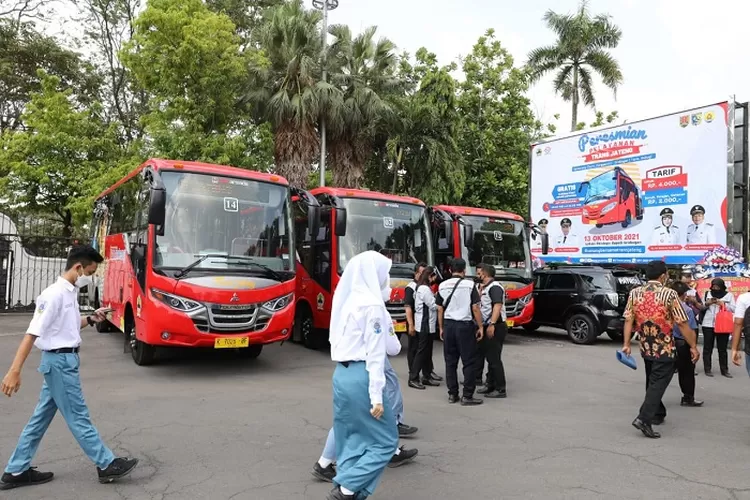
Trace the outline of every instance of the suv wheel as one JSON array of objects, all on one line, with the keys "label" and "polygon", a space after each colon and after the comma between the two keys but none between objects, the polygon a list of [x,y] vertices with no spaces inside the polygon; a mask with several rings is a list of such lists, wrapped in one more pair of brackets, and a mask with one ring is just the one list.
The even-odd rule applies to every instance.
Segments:
[{"label": "suv wheel", "polygon": [[566,328],[569,338],[576,344],[592,344],[598,336],[594,322],[590,316],[586,314],[575,314],[566,321]]}]

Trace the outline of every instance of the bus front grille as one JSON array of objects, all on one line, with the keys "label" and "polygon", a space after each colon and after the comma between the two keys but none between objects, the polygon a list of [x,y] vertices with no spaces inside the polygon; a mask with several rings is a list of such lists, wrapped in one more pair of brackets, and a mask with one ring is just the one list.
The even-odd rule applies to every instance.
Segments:
[{"label": "bus front grille", "polygon": [[219,304],[206,304],[206,309],[199,313],[191,316],[196,329],[204,333],[218,334],[227,333],[250,333],[264,330],[270,322],[271,315],[263,311],[258,304],[233,305]]}]

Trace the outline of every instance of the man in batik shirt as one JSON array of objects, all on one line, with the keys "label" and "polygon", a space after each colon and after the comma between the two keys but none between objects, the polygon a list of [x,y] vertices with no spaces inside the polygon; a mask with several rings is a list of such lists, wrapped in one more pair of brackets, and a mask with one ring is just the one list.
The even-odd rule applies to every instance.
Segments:
[{"label": "man in batik shirt", "polygon": [[662,398],[673,376],[675,370],[676,352],[675,343],[672,333],[674,324],[678,326],[685,340],[690,347],[691,358],[695,363],[699,358],[699,353],[696,347],[697,338],[695,332],[688,326],[688,318],[679,301],[677,293],[673,290],[664,286],[668,278],[666,264],[662,261],[652,261],[647,265],[646,275],[648,282],[644,285],[631,290],[625,312],[624,340],[623,353],[630,355],[630,346],[633,330],[639,334],[641,354],[644,360],[646,375],[646,394],[638,416],[631,424],[646,436],[650,438],[659,438],[660,434],[654,431],[652,425],[660,425],[666,416],[666,409],[662,402]]}]

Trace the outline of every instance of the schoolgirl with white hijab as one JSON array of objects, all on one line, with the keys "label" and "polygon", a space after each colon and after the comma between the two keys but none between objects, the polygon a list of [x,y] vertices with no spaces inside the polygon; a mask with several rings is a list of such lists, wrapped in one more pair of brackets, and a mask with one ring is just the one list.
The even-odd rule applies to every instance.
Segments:
[{"label": "schoolgirl with white hijab", "polygon": [[335,486],[328,496],[328,500],[359,500],[373,494],[386,467],[396,451],[398,443],[398,429],[392,406],[384,395],[386,380],[384,371],[387,353],[387,338],[392,321],[384,302],[390,299],[390,260],[377,252],[368,251],[357,255],[348,262],[333,297],[330,330],[331,358],[337,363],[333,377],[333,408],[336,443],[337,473],[333,480]]}]

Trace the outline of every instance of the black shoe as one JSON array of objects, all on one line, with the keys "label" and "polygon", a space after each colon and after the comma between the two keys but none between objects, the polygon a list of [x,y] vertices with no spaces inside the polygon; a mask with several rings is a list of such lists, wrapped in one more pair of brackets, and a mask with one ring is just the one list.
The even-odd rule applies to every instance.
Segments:
[{"label": "black shoe", "polygon": [[0,480],[0,490],[7,490],[22,487],[46,483],[52,481],[54,477],[54,473],[50,472],[38,472],[35,467],[31,467],[21,474],[14,476],[13,474],[5,472]]},{"label": "black shoe", "polygon": [[426,388],[422,383],[417,380],[409,380],[408,385],[409,387],[414,388],[420,390],[425,390]]},{"label": "black shoe", "polygon": [[655,417],[652,423],[652,425],[661,425],[664,423],[665,419],[665,417],[664,417],[659,416]]},{"label": "black shoe", "polygon": [[661,437],[659,433],[653,430],[651,425],[645,423],[637,417],[632,423],[633,427],[639,430],[647,437],[653,439],[657,439]]},{"label": "black shoe", "polygon": [[459,402],[459,397],[456,395],[449,395],[448,400],[449,403],[452,404]]},{"label": "black shoe", "polygon": [[472,397],[467,397],[465,396],[461,398],[461,405],[464,406],[475,406],[483,404],[483,400]]},{"label": "black shoe", "polygon": [[727,378],[733,378],[733,376],[728,371],[724,371],[723,373],[722,371],[722,376],[723,376]]},{"label": "black shoe", "polygon": [[484,394],[485,399],[486,398],[506,398],[507,394],[505,390],[502,391],[498,390],[494,390]]},{"label": "black shoe", "polygon": [[411,436],[417,432],[419,428],[411,426],[405,424],[399,423],[398,425],[399,437]]},{"label": "black shoe", "polygon": [[316,461],[311,472],[313,476],[322,481],[331,483],[336,474],[336,471],[332,463],[328,465],[328,466],[324,468]]},{"label": "black shoe", "polygon": [[439,382],[440,382],[444,379],[443,378],[439,376],[434,372],[432,372],[429,377],[432,381]]},{"label": "black shoe", "polygon": [[439,387],[440,383],[431,379],[423,378],[421,381],[422,385],[426,386],[435,387]]},{"label": "black shoe", "polygon": [[477,394],[486,394],[491,392],[495,389],[485,385],[478,388],[476,391]]},{"label": "black shoe", "polygon": [[714,376],[711,371],[712,370],[707,370],[706,369],[705,374],[708,377],[712,377]]},{"label": "black shoe", "polygon": [[109,483],[122,478],[130,474],[137,465],[138,463],[138,459],[122,458],[115,458],[113,462],[105,469],[101,469],[97,467],[97,470],[100,483]]},{"label": "black shoe", "polygon": [[405,464],[409,462],[415,458],[418,453],[418,449],[406,449],[402,446],[399,448],[400,452],[397,456],[394,454],[389,463],[387,467],[395,468]]},{"label": "black shoe", "polygon": [[681,402],[681,406],[688,407],[701,407],[704,403],[704,401],[697,400],[693,399],[682,398]]},{"label": "black shoe", "polygon": [[355,500],[357,496],[356,493],[351,495],[346,495],[341,492],[340,487],[336,486],[327,496],[327,500]]}]

